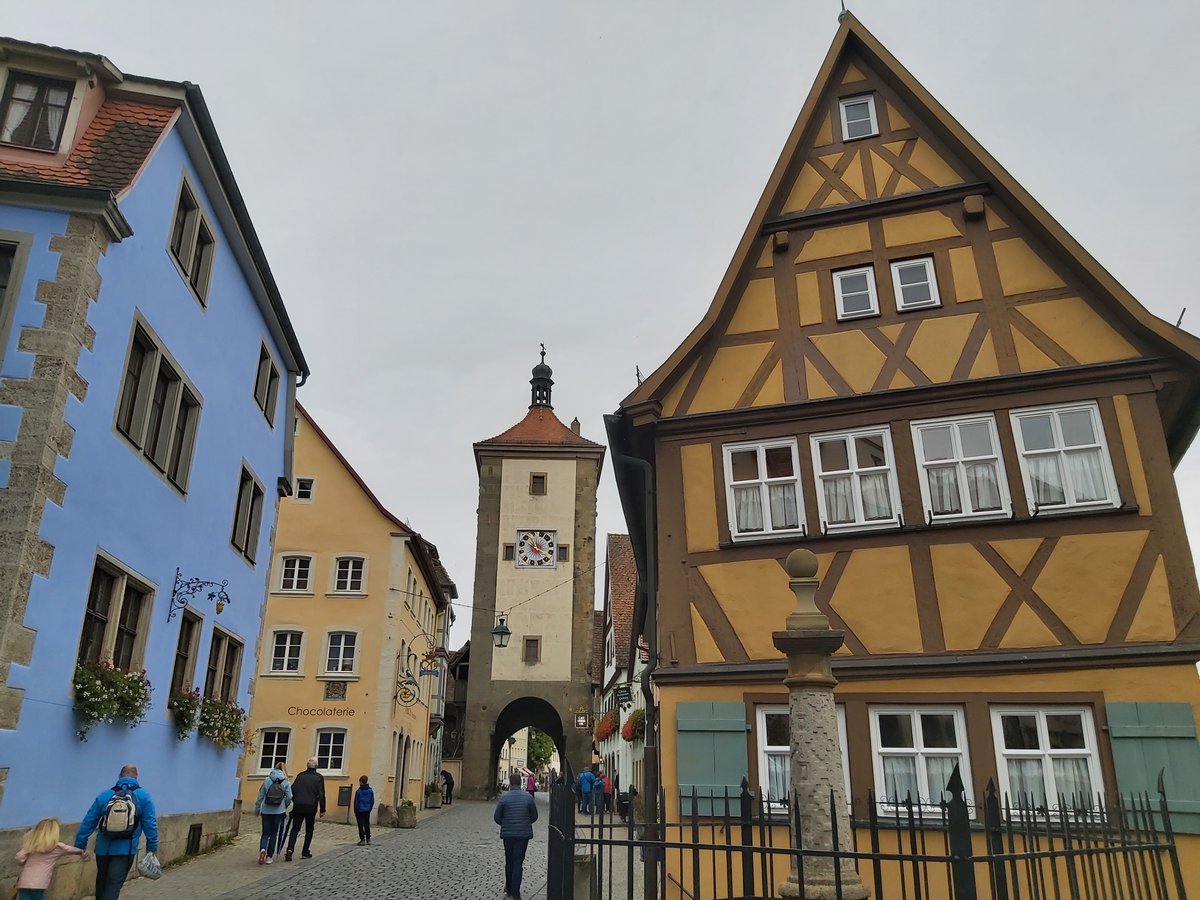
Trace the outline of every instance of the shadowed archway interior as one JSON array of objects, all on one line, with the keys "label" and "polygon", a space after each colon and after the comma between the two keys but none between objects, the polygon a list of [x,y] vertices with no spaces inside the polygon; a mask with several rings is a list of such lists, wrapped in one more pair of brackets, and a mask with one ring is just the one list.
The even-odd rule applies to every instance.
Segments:
[{"label": "shadowed archway interior", "polygon": [[[535,697],[522,697],[507,704],[497,717],[492,736],[489,764],[489,771],[493,773],[497,771],[502,744],[509,736],[526,727],[533,727],[550,737],[554,743],[562,763],[564,773],[569,773],[571,768],[566,745],[565,731],[558,711],[548,701]],[[496,787],[493,783],[491,793],[495,793]]]}]

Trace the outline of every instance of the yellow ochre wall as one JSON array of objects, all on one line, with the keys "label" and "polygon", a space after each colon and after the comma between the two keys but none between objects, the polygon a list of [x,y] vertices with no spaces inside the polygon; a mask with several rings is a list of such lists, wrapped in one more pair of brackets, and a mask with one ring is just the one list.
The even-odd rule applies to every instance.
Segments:
[{"label": "yellow ochre wall", "polygon": [[[255,736],[244,763],[242,801],[252,807],[265,774],[259,771],[261,743],[257,737],[262,728],[292,728],[286,771],[293,777],[304,769],[307,758],[316,754],[317,730],[323,728],[346,728],[346,765],[343,773],[324,772],[329,814],[345,815],[335,807],[338,785],[357,785],[359,775],[368,775],[379,802],[392,804],[401,796],[421,803],[429,739],[429,705],[433,678],[421,678],[420,702],[408,708],[395,703],[397,656],[403,643],[421,657],[429,648],[418,621],[424,603],[431,604],[434,593],[415,560],[409,537],[399,525],[384,515],[305,416],[299,414],[294,466],[298,477],[315,479],[312,501],[281,500],[269,593],[260,643],[248,727]],[[356,669],[352,674],[324,675],[327,634],[331,631],[357,632]],[[303,632],[300,673],[271,673],[273,633],[281,629]],[[366,556],[364,592],[360,595],[333,595],[335,558],[342,555]],[[303,593],[280,593],[283,556],[312,554],[310,591]],[[329,680],[348,681],[346,700],[324,700],[325,685]],[[398,758],[405,748],[398,735],[409,738],[410,754],[403,783],[397,785]],[[405,592],[410,569],[424,601]]]}]

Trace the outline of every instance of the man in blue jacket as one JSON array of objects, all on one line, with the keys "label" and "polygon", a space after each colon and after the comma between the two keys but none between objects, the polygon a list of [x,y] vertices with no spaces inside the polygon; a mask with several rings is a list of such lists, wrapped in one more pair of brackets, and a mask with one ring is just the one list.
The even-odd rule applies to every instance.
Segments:
[{"label": "man in blue jacket", "polygon": [[[138,768],[134,765],[124,765],[114,787],[101,792],[94,801],[80,824],[75,840],[75,847],[85,850],[93,831],[97,834],[94,851],[97,869],[95,888],[95,900],[118,900],[123,885],[136,856],[142,834],[146,837],[147,853],[157,853],[159,839],[155,806],[150,794],[138,784]],[[128,801],[133,801],[132,822],[118,834],[115,823],[109,823],[106,831],[106,814],[110,813],[110,802],[120,794],[121,806],[128,808]]]},{"label": "man in blue jacket", "polygon": [[533,835],[533,823],[539,818],[534,795],[521,789],[522,775],[515,771],[510,774],[510,789],[501,795],[494,812],[494,822],[500,826],[500,834],[505,848],[505,897],[521,900],[520,889],[527,846]]}]

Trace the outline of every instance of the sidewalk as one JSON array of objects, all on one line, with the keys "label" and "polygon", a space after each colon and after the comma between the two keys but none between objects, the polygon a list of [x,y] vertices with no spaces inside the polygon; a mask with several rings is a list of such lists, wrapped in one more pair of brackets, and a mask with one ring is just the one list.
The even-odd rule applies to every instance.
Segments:
[{"label": "sidewalk", "polygon": [[[240,834],[232,843],[213,852],[194,857],[179,865],[166,870],[160,882],[132,876],[122,894],[122,900],[161,900],[165,895],[177,900],[207,900],[252,884],[258,880],[274,876],[282,866],[290,870],[314,863],[327,854],[357,845],[358,835],[356,824],[345,824],[345,810],[339,809],[323,819],[317,819],[312,846],[313,860],[304,860],[299,856],[304,834],[301,830],[293,862],[285,862],[282,853],[271,866],[259,866],[257,862],[260,833],[259,819],[252,814],[243,815]],[[418,825],[442,813],[440,809],[418,810]],[[376,838],[388,834],[394,829],[373,827]]]}]

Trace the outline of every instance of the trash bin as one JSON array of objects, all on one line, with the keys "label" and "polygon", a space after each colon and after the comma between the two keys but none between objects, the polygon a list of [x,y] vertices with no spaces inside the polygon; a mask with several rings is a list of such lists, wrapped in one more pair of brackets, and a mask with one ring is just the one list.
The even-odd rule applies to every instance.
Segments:
[{"label": "trash bin", "polygon": [[338,786],[338,792],[337,805],[340,807],[349,807],[351,803],[352,788],[348,785]]},{"label": "trash bin", "polygon": [[617,794],[617,812],[623,821],[628,818],[630,809],[630,794],[626,791],[619,791]]}]

